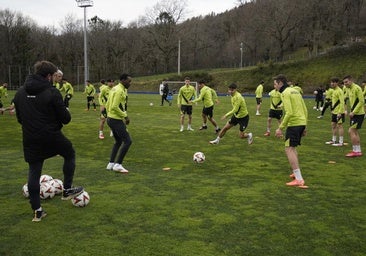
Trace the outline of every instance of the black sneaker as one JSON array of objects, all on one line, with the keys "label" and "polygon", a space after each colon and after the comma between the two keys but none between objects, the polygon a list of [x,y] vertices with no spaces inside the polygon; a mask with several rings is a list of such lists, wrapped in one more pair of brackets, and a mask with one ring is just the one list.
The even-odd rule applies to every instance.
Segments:
[{"label": "black sneaker", "polygon": [[218,134],[221,130],[222,129],[219,128],[215,129],[216,134]]},{"label": "black sneaker", "polygon": [[202,126],[198,129],[201,130],[207,129],[207,126]]},{"label": "black sneaker", "polygon": [[31,220],[34,222],[40,222],[42,218],[43,218],[47,216],[47,213],[43,210],[39,210],[41,211],[35,211],[34,214],[34,218]]},{"label": "black sneaker", "polygon": [[84,190],[84,188],[80,186],[79,187],[75,187],[67,189],[64,189],[63,192],[61,199],[64,200],[68,200],[73,198],[81,194]]}]

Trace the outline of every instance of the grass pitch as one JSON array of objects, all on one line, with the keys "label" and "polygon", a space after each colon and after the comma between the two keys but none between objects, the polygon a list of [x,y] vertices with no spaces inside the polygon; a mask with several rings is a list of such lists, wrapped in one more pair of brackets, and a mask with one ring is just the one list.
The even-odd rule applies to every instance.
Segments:
[{"label": "grass pitch", "polygon": [[[317,119],[319,112],[312,110],[314,99],[305,99],[309,112],[308,134],[298,149],[301,169],[309,190],[286,187],[290,170],[284,151],[284,142],[274,137],[264,137],[269,103],[265,97],[260,116],[255,116],[255,99],[246,97],[250,118],[248,130],[254,134],[254,144],[250,145],[238,138],[238,127],[233,127],[217,145],[209,145],[208,141],[215,138],[214,129],[209,123],[209,130],[199,131],[201,124],[201,103],[193,108],[193,132],[179,132],[179,112],[174,101],[173,106],[160,106],[160,95],[129,94],[129,115],[132,123],[128,126],[133,142],[123,165],[131,172],[126,175],[105,170],[114,139],[109,136],[109,127],[105,127],[105,140],[98,140],[99,112],[85,112],[85,96],[78,92],[71,101],[72,122],[62,130],[72,142],[76,150],[77,162],[74,185],[83,185],[91,197],[90,204],[84,208],[76,208],[68,201],[61,201],[59,196],[42,202],[48,216],[39,223],[31,223],[32,213],[28,200],[23,197],[21,190],[27,179],[27,165],[23,160],[21,130],[14,117],[7,114],[0,116],[1,142],[0,201],[1,209],[0,232],[0,255],[237,255],[366,255],[366,230],[365,157],[347,159],[344,155],[351,149],[351,145],[340,148],[324,145],[331,138],[329,109],[323,119]],[[43,173],[62,179],[62,158],[55,157],[45,162]],[[231,109],[230,97],[221,96],[219,105],[215,105],[215,118],[222,128],[225,122],[220,120],[221,116]],[[207,160],[202,164],[195,164],[191,158],[196,151],[204,152]],[[365,152],[365,130],[365,126],[361,131],[361,142]],[[170,171],[162,171],[163,167],[170,167]],[[273,123],[272,134],[277,126]],[[350,142],[347,134],[345,140]]]}]

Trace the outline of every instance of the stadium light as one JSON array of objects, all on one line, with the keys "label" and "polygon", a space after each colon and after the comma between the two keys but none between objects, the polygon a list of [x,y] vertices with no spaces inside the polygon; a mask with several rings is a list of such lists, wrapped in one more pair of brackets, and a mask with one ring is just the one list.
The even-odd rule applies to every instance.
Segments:
[{"label": "stadium light", "polygon": [[92,7],[93,5],[93,1],[89,0],[76,0],[78,7],[84,8],[84,82],[86,86],[86,80],[90,79],[89,78],[88,60],[87,47],[87,31],[86,20],[87,22],[86,13],[86,8],[88,7]]}]

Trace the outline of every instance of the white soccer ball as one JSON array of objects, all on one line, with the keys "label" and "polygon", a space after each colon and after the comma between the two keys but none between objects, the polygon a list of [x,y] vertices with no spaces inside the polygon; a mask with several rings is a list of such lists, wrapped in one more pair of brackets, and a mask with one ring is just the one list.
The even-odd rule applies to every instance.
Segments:
[{"label": "white soccer ball", "polygon": [[53,186],[53,187],[55,191],[56,196],[57,194],[61,194],[63,190],[63,184],[62,180],[58,179],[51,179],[53,180],[49,181],[50,185]]},{"label": "white soccer ball", "polygon": [[43,199],[53,198],[55,195],[55,190],[53,186],[48,182],[44,182],[40,184],[40,198]]},{"label": "white soccer ball", "polygon": [[77,207],[84,207],[88,205],[90,201],[90,197],[88,193],[89,192],[84,191],[84,192],[77,196],[71,199],[72,204]]},{"label": "white soccer ball", "polygon": [[154,104],[152,102],[148,105],[153,106]]},{"label": "white soccer ball", "polygon": [[205,161],[205,157],[204,153],[200,152],[195,152],[197,153],[194,153],[193,157],[193,161],[196,163],[203,163]]},{"label": "white soccer ball", "polygon": [[24,184],[22,190],[22,194],[25,196],[23,197],[29,198],[28,184],[26,184],[28,183]]},{"label": "white soccer ball", "polygon": [[315,95],[319,94],[317,93],[319,92],[315,90],[313,93]]},{"label": "white soccer ball", "polygon": [[46,175],[41,175],[40,179],[40,183],[42,183],[50,181],[53,179],[52,176],[48,175],[44,174]]}]

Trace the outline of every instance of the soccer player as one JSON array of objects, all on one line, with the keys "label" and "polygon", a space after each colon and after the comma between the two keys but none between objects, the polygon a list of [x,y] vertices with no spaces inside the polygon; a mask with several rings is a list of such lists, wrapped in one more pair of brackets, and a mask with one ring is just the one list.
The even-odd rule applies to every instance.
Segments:
[{"label": "soccer player", "polygon": [[161,97],[161,106],[165,105],[164,104],[164,101],[167,101],[169,105],[170,107],[171,105],[171,100],[170,102],[167,98],[169,93],[169,86],[167,82],[165,81],[164,80],[163,84]]},{"label": "soccer player", "polygon": [[71,121],[71,116],[63,101],[61,93],[56,88],[52,86],[52,82],[56,75],[57,68],[53,63],[46,61],[38,61],[34,66],[34,74],[27,77],[24,85],[17,92],[14,98],[17,120],[22,125],[23,139],[23,148],[25,161],[29,164],[28,181],[28,187],[31,207],[34,212],[34,217],[31,221],[38,222],[47,215],[40,202],[40,177],[44,160],[60,154],[64,159],[63,167],[64,181],[64,188],[61,200],[68,200],[78,195],[84,191],[82,187],[72,187],[75,168],[75,152],[71,142],[65,137],[61,130],[63,125],[67,124]]},{"label": "soccer player", "polygon": [[62,83],[63,73],[59,68],[54,76],[53,83],[53,85],[56,89],[61,90],[63,85]]},{"label": "soccer player", "polygon": [[248,143],[249,145],[253,143],[253,133],[246,133],[245,131],[248,125],[249,121],[249,116],[245,100],[243,96],[237,90],[237,85],[233,83],[228,87],[228,92],[231,96],[232,110],[225,114],[221,119],[224,120],[231,115],[231,118],[225,125],[219,133],[216,139],[209,142],[211,144],[218,144],[228,130],[235,126],[239,123],[239,137],[242,139],[247,138]]},{"label": "soccer player", "polygon": [[353,82],[353,78],[349,75],[348,75],[343,78],[343,82],[345,86],[349,89],[348,94],[349,92],[349,103],[350,108],[349,112],[350,122],[350,127],[348,131],[349,133],[352,145],[352,151],[347,154],[346,153],[346,157],[357,157],[362,156],[360,141],[360,136],[358,130],[361,129],[365,114],[364,105],[364,98],[363,93],[361,87]]},{"label": "soccer player", "polygon": [[122,166],[123,161],[132,143],[132,141],[126,127],[130,122],[126,109],[127,91],[131,84],[131,76],[127,74],[123,73],[120,77],[120,83],[115,86],[111,89],[106,103],[107,119],[107,124],[112,130],[115,141],[110,155],[110,159],[106,169],[111,170],[122,173],[128,173],[128,170]]},{"label": "soccer player", "polygon": [[260,113],[260,109],[262,101],[263,91],[263,87],[264,81],[261,81],[259,85],[257,87],[255,92],[256,98],[256,105],[257,103],[256,110],[256,114],[257,116],[261,115]]},{"label": "soccer player", "polygon": [[283,114],[283,110],[281,109],[282,105],[281,95],[280,92],[275,89],[274,89],[269,93],[270,99],[270,108],[267,121],[267,129],[265,133],[264,132],[264,136],[270,136],[271,126],[272,120],[273,118],[277,119],[278,123],[278,125],[280,125],[282,118]]},{"label": "soccer player", "polygon": [[74,90],[72,84],[68,82],[66,78],[62,77],[62,85],[63,85],[60,90],[61,91],[65,91],[65,93],[64,102],[66,107],[69,107],[69,102],[73,96]]},{"label": "soccer player", "polygon": [[327,85],[326,87],[325,94],[325,102],[323,107],[321,111],[321,115],[316,118],[320,119],[323,118],[324,114],[326,110],[326,109],[332,105],[332,98],[333,88],[331,86]]},{"label": "soccer player", "polygon": [[114,85],[114,80],[110,79],[107,79],[107,84],[102,83],[102,81],[101,80],[102,85],[100,87],[100,91],[98,99],[99,101],[100,106],[100,110],[101,116],[100,116],[99,135],[99,139],[104,139],[104,134],[103,129],[104,131],[104,126],[107,116],[107,114],[105,106],[108,99],[109,94]]},{"label": "soccer player", "polygon": [[203,123],[199,130],[202,130],[207,129],[207,120],[209,120],[215,128],[215,132],[217,133],[221,130],[220,129],[215,120],[213,117],[214,102],[213,99],[213,90],[209,87],[205,85],[205,81],[201,80],[198,84],[199,90],[200,88],[200,93],[199,97],[189,102],[194,103],[195,103],[199,101],[203,101],[203,105],[202,114]]},{"label": "soccer player", "polygon": [[[339,146],[343,146],[344,140],[344,131],[343,124],[345,121],[345,107],[344,94],[343,90],[339,87],[339,82],[340,82],[339,78],[334,77],[333,79],[332,77],[330,84],[333,90],[332,95],[331,104],[331,110],[332,114],[331,118],[332,138],[333,139],[324,143],[328,145]],[[337,144],[337,141],[337,133],[338,131],[339,140]]]},{"label": "soccer player", "polygon": [[95,111],[96,111],[96,107],[95,100],[94,102],[96,90],[93,84],[88,80],[87,79],[84,92],[87,96],[87,107],[86,111],[89,111],[90,109],[90,105],[93,104],[94,110]]},{"label": "soccer player", "polygon": [[179,107],[181,115],[180,118],[180,123],[181,127],[180,128],[180,132],[183,132],[184,128],[184,122],[185,116],[187,113],[188,117],[188,121],[187,130],[191,131],[195,130],[191,127],[192,119],[192,105],[191,101],[195,98],[197,98],[196,90],[195,89],[190,83],[190,79],[189,77],[185,77],[185,85],[182,86],[179,90],[178,96],[177,99],[178,109]]},{"label": "soccer player", "polygon": [[285,138],[285,151],[293,173],[289,176],[294,179],[294,180],[285,184],[289,186],[304,186],[305,182],[302,176],[299,165],[298,154],[296,148],[301,142],[301,138],[306,135],[306,129],[308,113],[303,99],[301,93],[287,84],[287,78],[283,75],[279,75],[274,78],[274,88],[280,92],[283,104],[283,109],[285,114],[281,123],[275,133],[276,137],[283,138],[283,131],[286,127]]},{"label": "soccer player", "polygon": [[7,92],[7,88],[8,84],[6,83],[5,83],[1,86],[0,87],[0,110],[1,108],[0,113],[3,114],[4,112],[2,98],[6,97],[5,98],[8,96]]}]

